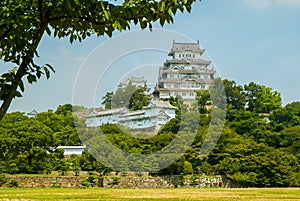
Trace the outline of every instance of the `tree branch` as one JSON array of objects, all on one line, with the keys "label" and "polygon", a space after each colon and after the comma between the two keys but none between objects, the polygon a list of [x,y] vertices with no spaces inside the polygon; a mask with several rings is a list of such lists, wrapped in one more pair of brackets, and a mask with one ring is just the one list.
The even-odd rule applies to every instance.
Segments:
[{"label": "tree branch", "polygon": [[[18,87],[20,85],[22,78],[27,72],[27,68],[30,62],[33,58],[36,50],[41,40],[46,28],[49,25],[44,21],[43,17],[43,13],[40,20],[40,26],[33,40],[32,45],[31,43],[32,48],[29,48],[28,52],[26,52],[26,53],[22,59],[22,62],[19,67],[16,74],[11,86],[7,97],[2,103],[0,109],[0,121],[2,120],[8,109],[14,97]],[[40,0],[39,3],[42,3],[42,0]],[[40,7],[40,11],[42,12],[42,10]]]},{"label": "tree branch", "polygon": [[45,24],[44,16],[43,9],[43,0],[39,0],[38,4],[39,2],[39,9],[38,7],[39,12],[41,25]]},{"label": "tree branch", "polygon": [[12,32],[12,28],[8,28],[10,29],[7,29],[4,33],[0,35],[0,41],[7,36],[10,32],[11,30]]}]

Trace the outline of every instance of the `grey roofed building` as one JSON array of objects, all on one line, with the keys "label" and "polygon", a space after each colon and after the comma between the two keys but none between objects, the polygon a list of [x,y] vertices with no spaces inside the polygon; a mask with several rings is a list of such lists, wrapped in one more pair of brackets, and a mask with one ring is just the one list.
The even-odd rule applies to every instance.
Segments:
[{"label": "grey roofed building", "polygon": [[195,59],[189,58],[184,58],[180,59],[174,58],[176,59],[166,60],[167,61],[163,64],[166,66],[170,66],[172,64],[200,64],[207,65],[211,64],[211,61],[207,61],[203,59],[199,58]]},{"label": "grey roofed building", "polygon": [[166,60],[159,70],[158,83],[158,87],[159,97],[162,99],[170,98],[171,96],[175,97],[179,94],[185,102],[190,102],[195,99],[196,91],[208,89],[208,88],[213,82],[216,71],[211,65],[212,62],[204,59],[202,54],[206,51],[200,48],[199,42],[195,43],[181,43],[173,41],[173,45],[169,54],[167,54],[173,58]]},{"label": "grey roofed building", "polygon": [[158,101],[152,100],[149,105],[148,107],[152,107],[163,108],[175,109],[176,111],[177,107],[174,106],[169,103],[170,102]]},{"label": "grey roofed building", "polygon": [[26,114],[31,117],[34,117],[38,114],[37,110],[34,109],[30,112]]},{"label": "grey roofed building", "polygon": [[55,149],[63,149],[64,151],[64,155],[73,155],[73,154],[77,155],[81,155],[84,150],[87,147],[84,145],[82,146],[59,146]]},{"label": "grey roofed building", "polygon": [[147,81],[143,78],[145,77],[135,77],[131,76],[131,78],[129,78],[123,82],[121,82],[118,86],[118,88],[125,88],[129,85],[131,85],[137,87],[146,87],[146,85]]},{"label": "grey roofed building", "polygon": [[125,108],[117,108],[109,110],[102,111],[90,114],[85,116],[86,120],[85,122],[86,126],[90,128],[94,127],[98,127],[104,124],[115,124],[124,126],[133,130],[148,130],[153,131],[157,130],[171,119],[175,117],[175,112],[178,108],[173,106],[168,102],[156,101],[151,101],[149,105],[141,110],[136,111],[132,111],[132,112]]},{"label": "grey roofed building", "polygon": [[126,113],[127,111],[127,109],[123,107],[121,108],[115,108],[108,110],[97,111],[93,111],[89,114],[84,116],[86,117],[101,116],[114,115],[112,114]]},{"label": "grey roofed building", "polygon": [[169,54],[169,56],[173,56],[175,53],[180,52],[184,52],[188,51],[190,52],[199,53],[201,56],[205,51],[205,49],[201,49],[199,43],[199,41],[196,42],[198,43],[183,43],[175,42],[175,40],[174,39],[173,44],[171,50]]}]

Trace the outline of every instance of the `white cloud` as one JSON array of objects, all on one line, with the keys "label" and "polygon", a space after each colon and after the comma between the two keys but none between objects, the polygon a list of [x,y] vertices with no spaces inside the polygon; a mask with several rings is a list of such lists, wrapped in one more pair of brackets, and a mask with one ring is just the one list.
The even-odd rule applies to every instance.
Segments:
[{"label": "white cloud", "polygon": [[251,8],[255,10],[261,10],[265,9],[270,6],[271,6],[274,1],[275,0],[245,0],[243,1],[246,6]]},{"label": "white cloud", "polygon": [[300,8],[300,0],[276,0],[276,1],[279,5],[290,6],[299,6]]},{"label": "white cloud", "polygon": [[245,5],[250,8],[256,10],[263,10],[268,8],[272,6],[278,6],[283,7],[281,6],[288,7],[299,7],[300,9],[300,0],[243,0],[244,5]]}]

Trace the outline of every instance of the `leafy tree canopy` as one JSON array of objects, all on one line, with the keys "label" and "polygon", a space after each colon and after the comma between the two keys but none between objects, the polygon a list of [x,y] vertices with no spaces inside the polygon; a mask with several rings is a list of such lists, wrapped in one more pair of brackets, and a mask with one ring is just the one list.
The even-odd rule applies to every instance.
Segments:
[{"label": "leafy tree canopy", "polygon": [[68,37],[71,43],[76,40],[80,42],[86,38],[94,34],[98,36],[106,35],[111,36],[114,30],[126,30],[130,28],[131,23],[139,24],[142,29],[147,28],[152,28],[152,23],[158,21],[162,26],[166,23],[173,23],[173,18],[177,11],[191,11],[192,5],[197,0],[161,0],[157,1],[151,0],[125,0],[121,2],[117,1],[87,0],[29,0],[25,1],[17,0],[4,0],[0,2],[0,59],[7,63],[14,65],[15,67],[0,76],[0,99],[2,103],[0,110],[0,120],[2,119],[10,105],[13,98],[20,97],[24,89],[23,77],[27,78],[28,83],[36,82],[44,73],[48,79],[50,76],[50,71],[54,71],[53,67],[48,64],[41,65],[36,63],[34,58],[38,57],[37,48],[42,38],[45,33],[56,38],[61,38]]},{"label": "leafy tree canopy", "polygon": [[[189,135],[195,131],[196,135],[192,144],[184,154],[173,164],[155,173],[159,175],[189,175],[193,178],[203,173],[210,175],[221,174],[227,176],[232,185],[239,187],[255,186],[259,187],[266,186],[278,187],[291,186],[300,186],[299,174],[300,170],[300,127],[299,123],[300,109],[300,102],[291,103],[284,106],[274,107],[267,113],[262,113],[259,108],[250,109],[246,107],[246,96],[252,91],[257,92],[266,88],[253,83],[251,89],[246,89],[237,85],[232,81],[223,81],[225,90],[231,96],[228,100],[226,121],[218,142],[213,142],[214,139],[207,135],[208,129],[215,133],[214,124],[219,116],[217,113],[219,108],[215,108],[215,116],[209,110],[201,114],[190,106],[184,105],[180,97],[171,97],[168,101],[182,109],[180,113],[163,127],[158,134],[144,139],[135,138],[139,136],[149,134],[141,132],[132,132],[128,136],[129,130],[117,125],[107,124],[101,126],[101,128],[85,129],[83,119],[77,117],[74,122],[71,111],[77,111],[84,108],[67,104],[59,106],[56,111],[49,110],[30,118],[19,112],[7,114],[0,124],[0,172],[11,173],[33,173],[42,172],[49,173],[53,170],[59,170],[62,174],[69,170],[81,171],[96,171],[103,175],[112,170],[97,161],[86,151],[80,156],[65,157],[62,149],[53,149],[59,145],[80,145],[81,143],[77,133],[81,133],[81,140],[86,141],[103,133],[111,143],[120,149],[129,153],[142,154],[151,154],[163,149],[171,143],[175,138],[188,139]],[[218,101],[223,99],[223,94],[217,94],[220,85],[215,85],[208,95],[214,95],[215,99],[205,99],[209,102],[195,100],[195,105],[206,105],[210,102],[218,103]],[[116,154],[116,160],[136,168],[136,164],[143,163],[135,158],[126,159],[125,161]],[[205,142],[215,143],[213,150],[205,157],[201,154]],[[261,108],[268,99],[261,98],[256,104]],[[154,157],[150,159],[155,163],[161,163]],[[202,93],[196,98],[205,98]],[[274,92],[270,88],[264,92]],[[175,147],[174,151],[180,152]],[[77,125],[77,132],[74,126]]]},{"label": "leafy tree canopy", "polygon": [[118,89],[115,93],[111,92],[107,92],[105,96],[104,95],[102,104],[104,104],[105,108],[106,109],[110,109],[114,108],[125,107],[131,110],[139,110],[148,105],[150,101],[150,97],[146,94],[147,88],[145,87],[138,87],[131,85],[126,86],[128,87]]},{"label": "leafy tree canopy", "polygon": [[275,91],[268,87],[251,82],[250,84],[244,86],[244,93],[246,98],[247,106],[247,110],[256,112],[261,113],[268,113],[273,110],[281,107],[281,97],[279,92]]}]

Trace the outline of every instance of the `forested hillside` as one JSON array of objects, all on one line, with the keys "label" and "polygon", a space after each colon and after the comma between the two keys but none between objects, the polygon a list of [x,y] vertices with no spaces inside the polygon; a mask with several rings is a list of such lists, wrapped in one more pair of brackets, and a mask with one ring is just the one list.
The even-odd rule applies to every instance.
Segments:
[{"label": "forested hillside", "polygon": [[[213,101],[208,91],[199,91],[196,102],[189,106],[185,105],[179,97],[169,99],[170,103],[178,107],[177,117],[166,124],[156,136],[146,139],[139,139],[128,135],[116,125],[104,125],[100,128],[86,130],[84,126],[84,119],[72,116],[72,110],[82,110],[82,107],[67,105],[59,106],[56,111],[50,111],[39,113],[35,118],[29,118],[24,114],[17,112],[7,114],[0,124],[0,171],[11,174],[18,173],[48,173],[53,170],[57,170],[63,173],[68,170],[75,170],[95,171],[105,174],[109,169],[91,157],[86,150],[81,156],[64,157],[62,150],[54,149],[60,145],[80,145],[81,141],[78,136],[97,135],[101,130],[114,145],[129,153],[140,153],[145,154],[160,150],[171,142],[176,136],[179,131],[190,132],[196,128],[196,137],[188,150],[180,159],[170,166],[155,173],[157,175],[223,174],[236,185],[244,187],[249,186],[300,186],[300,102],[295,102],[282,106],[280,93],[268,87],[251,82],[241,87],[233,81],[223,80],[226,93],[226,120],[220,138],[212,151],[205,157],[200,156],[200,149],[210,126],[211,118],[211,105]],[[189,117],[182,118],[187,112]]]}]

